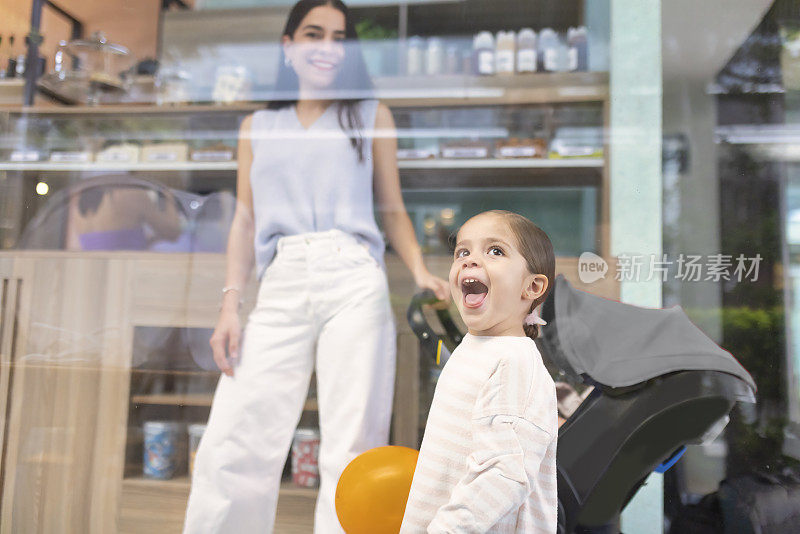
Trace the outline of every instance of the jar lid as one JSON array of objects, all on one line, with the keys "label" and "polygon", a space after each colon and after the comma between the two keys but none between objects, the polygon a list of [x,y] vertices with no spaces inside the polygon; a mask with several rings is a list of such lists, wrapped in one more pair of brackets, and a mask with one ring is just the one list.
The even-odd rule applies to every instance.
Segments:
[{"label": "jar lid", "polygon": [[310,428],[297,428],[295,432],[295,437],[298,438],[315,439],[319,439],[320,434],[318,429]]},{"label": "jar lid", "polygon": [[494,37],[491,32],[486,31],[482,31],[475,36],[474,41],[474,46],[477,48],[494,48]]},{"label": "jar lid", "polygon": [[150,430],[154,431],[163,430],[177,430],[181,428],[182,423],[174,421],[146,421],[143,426],[144,426],[145,430]]}]

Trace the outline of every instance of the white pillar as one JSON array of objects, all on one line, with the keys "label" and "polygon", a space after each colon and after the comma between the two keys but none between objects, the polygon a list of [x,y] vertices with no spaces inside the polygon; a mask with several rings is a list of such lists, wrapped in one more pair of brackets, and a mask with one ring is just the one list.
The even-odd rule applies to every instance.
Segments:
[{"label": "white pillar", "polygon": [[[661,167],[662,110],[661,17],[661,0],[611,0],[610,70],[610,196],[611,252],[614,256],[625,254],[642,257],[646,263],[652,255],[662,254],[662,190]],[[661,534],[663,530],[663,476],[652,474],[622,513],[622,531],[640,534]],[[621,301],[637,305],[659,308],[662,303],[661,282],[658,276],[646,281],[647,263],[642,266],[643,275],[639,280],[623,281],[621,288]]]}]

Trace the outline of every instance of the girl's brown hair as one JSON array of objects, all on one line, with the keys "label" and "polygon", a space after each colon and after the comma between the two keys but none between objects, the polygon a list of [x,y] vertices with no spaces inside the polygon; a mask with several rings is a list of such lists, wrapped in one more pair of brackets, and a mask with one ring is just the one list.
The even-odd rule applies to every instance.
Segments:
[{"label": "girl's brown hair", "polygon": [[[517,240],[517,245],[520,253],[526,261],[529,272],[533,274],[542,274],[547,277],[548,285],[544,293],[534,301],[529,309],[529,313],[545,301],[551,290],[555,275],[555,258],[553,246],[549,238],[545,232],[530,220],[519,214],[503,210],[492,210],[488,212],[502,217],[508,225]],[[526,335],[535,340],[539,335],[540,325],[524,325],[523,327]]]}]

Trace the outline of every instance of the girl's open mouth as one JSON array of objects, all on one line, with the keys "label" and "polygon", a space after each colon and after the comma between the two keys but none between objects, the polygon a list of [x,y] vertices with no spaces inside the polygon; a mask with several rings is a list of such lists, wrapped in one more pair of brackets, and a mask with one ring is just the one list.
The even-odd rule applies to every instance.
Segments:
[{"label": "girl's open mouth", "polygon": [[482,282],[474,278],[465,278],[461,284],[462,292],[465,306],[469,308],[477,308],[481,306],[488,294],[488,287]]}]

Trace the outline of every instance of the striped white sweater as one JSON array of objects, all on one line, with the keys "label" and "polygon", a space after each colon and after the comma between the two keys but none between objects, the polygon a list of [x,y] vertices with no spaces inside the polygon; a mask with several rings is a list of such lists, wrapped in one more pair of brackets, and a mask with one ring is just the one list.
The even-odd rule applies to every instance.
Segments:
[{"label": "striped white sweater", "polygon": [[558,427],[555,388],[534,342],[531,338],[510,336],[484,337],[467,334],[445,366],[437,384],[401,529],[401,534],[434,533],[555,533],[557,529],[556,451]]}]

